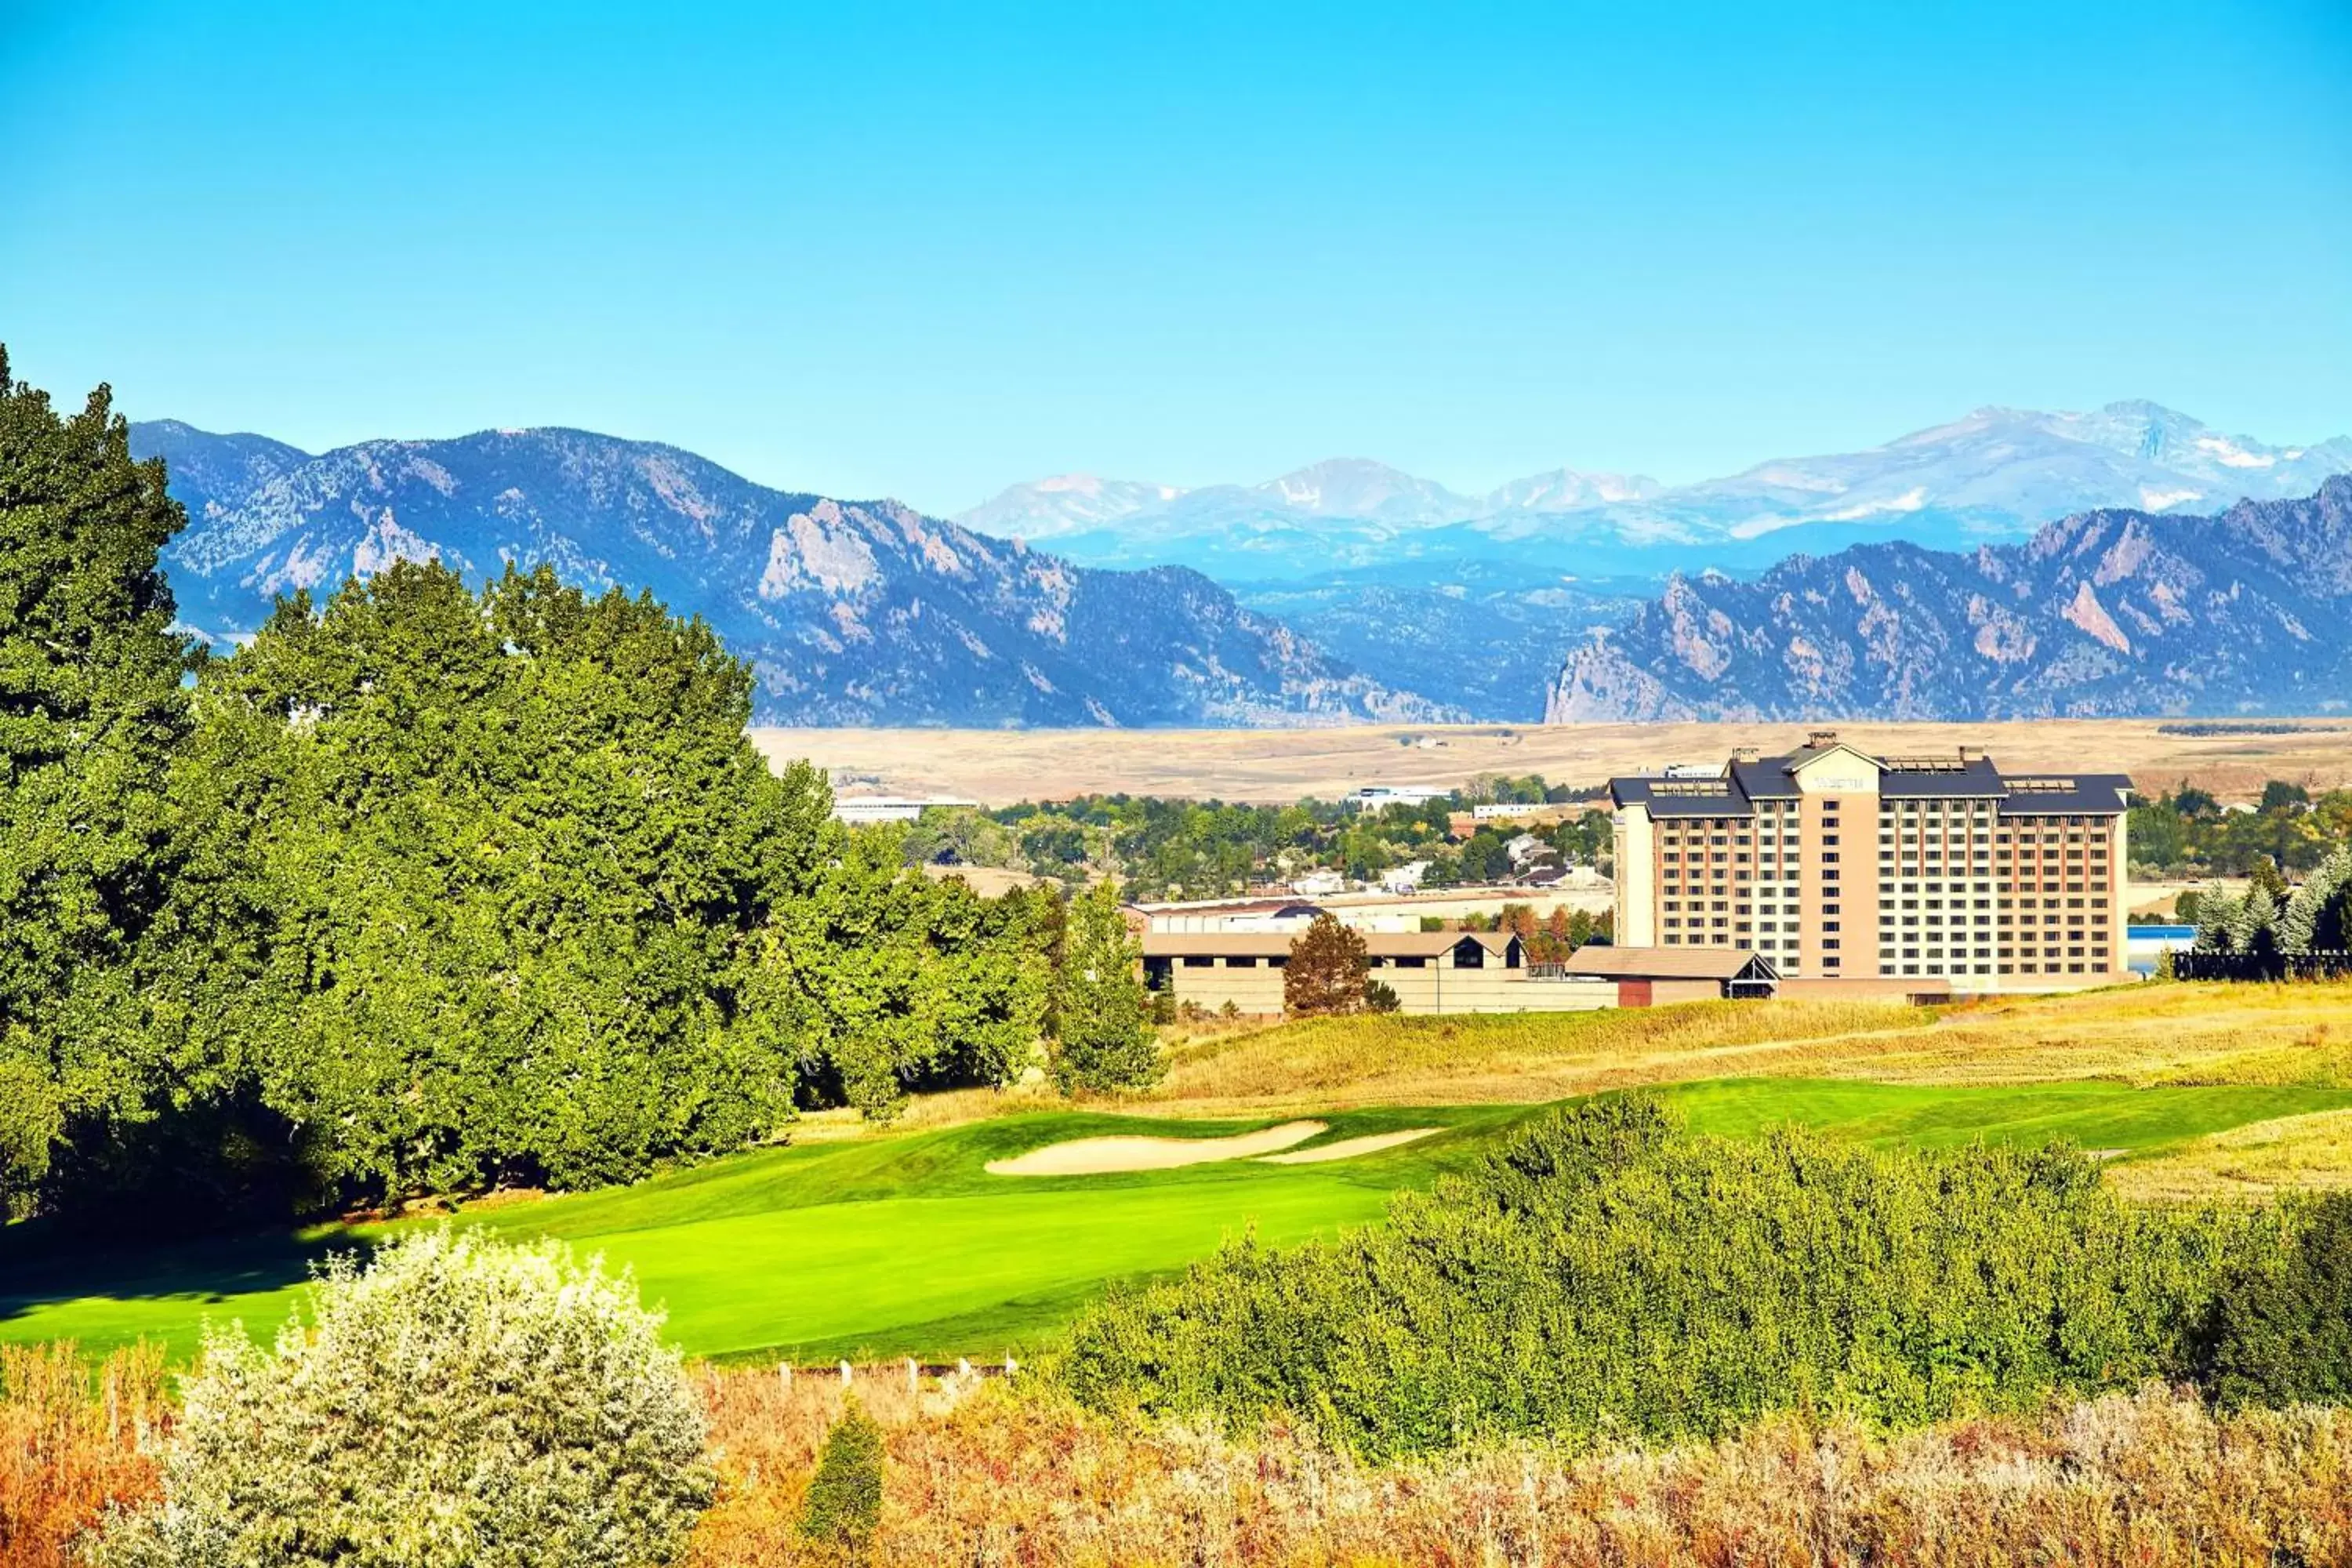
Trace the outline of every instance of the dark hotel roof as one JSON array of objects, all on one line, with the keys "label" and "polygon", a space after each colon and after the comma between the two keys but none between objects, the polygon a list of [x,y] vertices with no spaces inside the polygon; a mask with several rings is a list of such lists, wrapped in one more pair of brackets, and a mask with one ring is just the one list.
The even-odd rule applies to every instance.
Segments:
[{"label": "dark hotel roof", "polygon": [[[2131,779],[2116,773],[2004,777],[1990,760],[1979,754],[1958,752],[1930,756],[1875,757],[1882,799],[1962,799],[1999,801],[2002,815],[2117,815],[2127,807]],[[1811,746],[1781,757],[1732,759],[1722,775],[1703,777],[1628,776],[1611,779],[1610,789],[1615,805],[1645,805],[1654,818],[1676,819],[1750,815],[1753,801],[1795,799],[1800,795],[1792,770],[1825,748]]]}]

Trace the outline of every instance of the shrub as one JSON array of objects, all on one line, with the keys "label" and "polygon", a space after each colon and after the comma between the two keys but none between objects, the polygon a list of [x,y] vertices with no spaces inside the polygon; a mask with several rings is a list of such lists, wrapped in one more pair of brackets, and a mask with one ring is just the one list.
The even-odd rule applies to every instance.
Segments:
[{"label": "shrub", "polygon": [[704,1423],[674,1352],[659,1340],[660,1317],[638,1305],[629,1281],[573,1265],[555,1243],[508,1249],[445,1229],[391,1245],[363,1271],[346,1257],[329,1265],[312,1289],[312,1322],[291,1321],[266,1352],[234,1329],[209,1332],[176,1429],[163,1453],[163,1502],[119,1519],[98,1543],[100,1568],[285,1568],[330,1563],[347,1568],[632,1568],[670,1561],[712,1489],[698,1459]]},{"label": "shrub", "polygon": [[1659,1443],[1715,1437],[1771,1410],[1846,1415],[1889,1427],[2039,1405],[2052,1391],[2123,1388],[2187,1370],[2219,1263],[2254,1255],[2272,1221],[2264,1215],[2185,1216],[2129,1207],[2102,1188],[2095,1164],[2071,1149],[1877,1152],[1787,1130],[1753,1142],[1686,1138],[1654,1100],[1606,1099],[1549,1118],[1468,1175],[1393,1199],[1388,1226],[1283,1254],[1242,1242],[1178,1280],[1108,1299],[1076,1327],[1063,1374],[1088,1404],[1248,1417],[1288,1410],[1375,1456],[1433,1450],[1466,1439],[1527,1435],[1585,1445],[1613,1436]]},{"label": "shrub", "polygon": [[2203,1370],[2211,1394],[2225,1406],[2281,1405],[2300,1401],[2352,1404],[2352,1194],[2336,1193],[2321,1199],[2307,1211],[2292,1247],[2278,1261],[2251,1260],[2230,1272],[2213,1304]]},{"label": "shrub", "polygon": [[798,1530],[802,1537],[844,1560],[855,1562],[866,1558],[881,1517],[883,1444],[881,1428],[852,1400],[827,1437],[803,1501]]},{"label": "shrub", "polygon": [[1363,1004],[1366,1011],[1377,1014],[1393,1014],[1401,1011],[1402,1000],[1394,989],[1382,981],[1372,979],[1366,982],[1363,994]]},{"label": "shrub", "polygon": [[154,1466],[142,1440],[167,1417],[162,1351],[144,1344],[113,1352],[93,1369],[69,1345],[0,1346],[0,1563],[11,1568],[65,1568],[79,1560],[76,1542],[115,1505],[145,1500],[156,1492]]}]

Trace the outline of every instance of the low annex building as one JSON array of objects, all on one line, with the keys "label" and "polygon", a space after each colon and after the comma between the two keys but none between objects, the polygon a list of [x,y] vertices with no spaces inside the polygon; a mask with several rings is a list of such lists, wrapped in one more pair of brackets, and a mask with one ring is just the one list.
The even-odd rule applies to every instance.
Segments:
[{"label": "low annex building", "polygon": [[1769,999],[1777,994],[1780,975],[1764,954],[1727,948],[1630,948],[1591,944],[1580,948],[1560,966],[1570,979],[1612,984],[1616,1005],[1630,1007],[1711,999]]},{"label": "low annex building", "polygon": [[1627,947],[1761,954],[1795,990],[1839,981],[1936,981],[1942,990],[2041,990],[2126,979],[2128,776],[2109,773],[2005,775],[1979,751],[1934,756],[1870,756],[1820,731],[1786,756],[1738,754],[1717,770],[1686,768],[1612,780],[1617,940]]},{"label": "low annex building", "polygon": [[[1612,983],[1570,977],[1552,968],[1538,975],[1527,964],[1523,942],[1514,933],[1457,931],[1386,932],[1359,931],[1366,945],[1370,976],[1396,992],[1402,1012],[1418,1015],[1593,1009],[1615,1005],[1619,989]],[[1269,931],[1179,932],[1152,930],[1141,934],[1145,985],[1213,1012],[1231,1003],[1238,1013],[1272,1016],[1283,1011],[1284,973],[1294,938],[1290,933]]]}]

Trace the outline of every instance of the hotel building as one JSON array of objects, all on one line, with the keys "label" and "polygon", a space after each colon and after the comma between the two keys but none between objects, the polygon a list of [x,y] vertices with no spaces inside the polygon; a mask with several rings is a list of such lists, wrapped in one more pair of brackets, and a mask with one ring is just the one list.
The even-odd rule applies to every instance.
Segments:
[{"label": "hotel building", "polygon": [[1735,755],[1718,773],[1692,769],[1612,780],[1617,942],[1627,946],[1728,948],[1764,955],[1784,981],[1940,978],[1961,989],[2035,989],[2126,977],[2127,776],[2103,773],[2006,777],[1979,752],[1927,757],[1871,757],[1822,731],[1787,756]]}]

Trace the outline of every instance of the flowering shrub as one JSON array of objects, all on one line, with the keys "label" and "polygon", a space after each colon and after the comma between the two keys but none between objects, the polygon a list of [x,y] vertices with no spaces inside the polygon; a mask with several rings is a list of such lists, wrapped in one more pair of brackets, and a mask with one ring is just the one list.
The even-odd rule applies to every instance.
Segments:
[{"label": "flowering shrub", "polygon": [[445,1229],[391,1245],[364,1271],[346,1258],[330,1266],[314,1288],[314,1322],[290,1322],[266,1351],[232,1330],[209,1333],[163,1460],[163,1500],[117,1519],[97,1545],[99,1568],[631,1568],[670,1562],[711,1493],[712,1479],[699,1462],[704,1421],[675,1353],[659,1339],[660,1317],[640,1306],[629,1281],[573,1265],[556,1243],[510,1249]]}]

